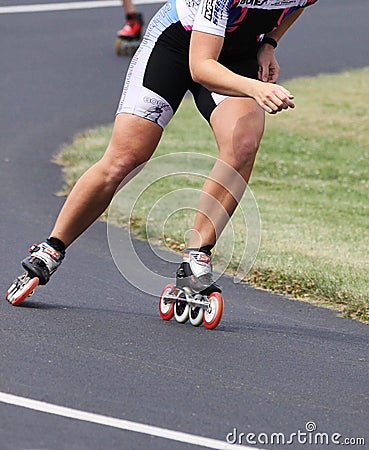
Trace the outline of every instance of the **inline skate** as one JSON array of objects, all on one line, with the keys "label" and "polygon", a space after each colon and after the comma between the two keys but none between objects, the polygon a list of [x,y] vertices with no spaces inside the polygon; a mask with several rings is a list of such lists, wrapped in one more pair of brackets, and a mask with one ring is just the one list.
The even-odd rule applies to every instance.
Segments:
[{"label": "inline skate", "polygon": [[213,329],[219,324],[222,317],[224,305],[223,299],[221,295],[221,290],[217,284],[213,282],[211,258],[209,254],[201,251],[189,250],[184,253],[183,261],[177,271],[176,276],[176,284],[170,284],[165,287],[160,297],[159,306],[160,317],[164,320],[169,320],[174,316],[176,321],[180,323],[185,323],[188,319],[192,325],[197,327],[204,323],[205,327],[209,329]]},{"label": "inline skate", "polygon": [[6,300],[14,306],[16,306],[23,302],[26,298],[33,294],[35,288],[39,285],[44,285],[48,282],[50,277],[60,265],[65,255],[65,251],[59,251],[52,247],[47,240],[39,244],[33,245],[29,250],[30,256],[24,259],[21,264],[25,270],[23,274],[16,278],[6,293]]},{"label": "inline skate", "polygon": [[117,56],[133,56],[140,44],[142,36],[142,31],[143,23],[142,14],[138,13],[133,13],[131,14],[127,14],[126,18],[127,20],[125,25],[117,33],[117,38],[115,48]]}]

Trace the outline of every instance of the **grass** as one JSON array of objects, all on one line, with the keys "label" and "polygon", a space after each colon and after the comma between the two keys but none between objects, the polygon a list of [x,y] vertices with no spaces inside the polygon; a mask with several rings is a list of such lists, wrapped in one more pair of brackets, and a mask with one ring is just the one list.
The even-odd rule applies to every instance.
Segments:
[{"label": "grass", "polygon": [[[368,124],[369,68],[310,78],[301,78],[283,83],[295,94],[297,109],[267,117],[267,126],[250,184],[257,203],[249,195],[244,199],[232,222],[233,230],[227,230],[217,245],[215,261],[219,269],[234,272],[242,261],[241,276],[256,286],[338,309],[346,316],[369,322],[369,255],[369,206],[368,202],[369,182],[369,129]],[[217,152],[211,131],[203,119],[199,117],[191,99],[186,99],[170,124],[155,154],[159,158],[152,161],[139,176],[128,184],[114,200],[109,219],[121,225],[129,223],[138,237],[152,239],[157,243],[180,251],[184,246],[184,231],[191,228],[198,192]],[[111,133],[111,126],[85,131],[60,153],[57,161],[63,165],[68,192],[80,175],[103,153]],[[257,205],[262,219],[261,243],[255,262],[259,230]],[[252,224],[245,224],[242,218],[242,209],[254,218]],[[190,154],[184,155],[179,152],[197,152],[207,156]],[[182,174],[183,169],[193,173]],[[246,258],[242,257],[246,245]]]}]

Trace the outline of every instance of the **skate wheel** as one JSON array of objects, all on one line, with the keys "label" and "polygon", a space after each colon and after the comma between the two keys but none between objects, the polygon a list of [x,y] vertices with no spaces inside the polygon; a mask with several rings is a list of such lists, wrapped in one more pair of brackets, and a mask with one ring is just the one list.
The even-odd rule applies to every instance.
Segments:
[{"label": "skate wheel", "polygon": [[208,297],[210,304],[209,308],[204,312],[204,324],[206,328],[210,329],[214,329],[219,323],[222,317],[224,305],[223,299],[220,293],[216,292],[212,292]]},{"label": "skate wheel", "polygon": [[196,327],[200,326],[202,324],[204,315],[204,309],[200,307],[191,307],[189,311],[189,319],[191,324]]},{"label": "skate wheel", "polygon": [[174,301],[166,301],[165,298],[172,289],[174,286],[174,284],[168,284],[163,290],[160,298],[159,305],[159,311],[160,315],[163,320],[169,320],[173,317],[174,313],[174,309],[175,305]]},{"label": "skate wheel", "polygon": [[23,302],[26,298],[32,294],[34,290],[39,284],[39,277],[34,277],[29,280],[26,284],[19,289],[17,289],[16,282],[11,286],[7,292],[6,297],[7,301],[14,306],[16,306]]},{"label": "skate wheel", "polygon": [[189,316],[189,309],[190,309],[189,305],[186,301],[179,299],[177,299],[175,303],[174,310],[174,316],[176,321],[180,323],[184,323],[188,320]]},{"label": "skate wheel", "polygon": [[119,37],[116,41],[115,46],[115,51],[118,56],[121,56],[122,55],[122,51],[121,47],[122,41]]},{"label": "skate wheel", "polygon": [[138,48],[138,46],[135,46],[130,48],[127,56],[133,57],[136,52]]}]

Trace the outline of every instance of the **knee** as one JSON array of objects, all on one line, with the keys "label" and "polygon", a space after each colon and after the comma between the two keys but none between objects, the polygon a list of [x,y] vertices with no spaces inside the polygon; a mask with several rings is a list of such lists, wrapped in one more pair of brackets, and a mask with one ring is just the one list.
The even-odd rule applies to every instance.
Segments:
[{"label": "knee", "polygon": [[141,156],[141,158],[136,155],[132,152],[125,152],[124,156],[116,157],[112,156],[107,152],[102,158],[99,162],[106,184],[113,184],[117,186],[124,180],[127,178],[132,178],[139,171],[141,167],[146,161]]},{"label": "knee", "polygon": [[259,148],[264,130],[264,121],[259,119],[261,118],[257,110],[254,114],[249,113],[244,120],[235,121],[232,128],[231,126],[224,134],[218,134],[217,140],[221,156],[232,163],[230,164],[237,170],[241,170],[248,166],[252,166]]},{"label": "knee", "polygon": [[258,136],[257,136],[252,133],[246,134],[239,137],[235,145],[235,150],[234,150],[238,160],[241,162],[246,163],[251,160],[254,160],[258,150],[260,144],[260,140]]},{"label": "knee", "polygon": [[241,170],[246,167],[254,164],[255,159],[260,143],[260,139],[255,135],[251,133],[240,136],[231,143],[230,147],[221,151],[221,156],[223,156],[226,160],[230,161],[232,166],[237,170]]}]

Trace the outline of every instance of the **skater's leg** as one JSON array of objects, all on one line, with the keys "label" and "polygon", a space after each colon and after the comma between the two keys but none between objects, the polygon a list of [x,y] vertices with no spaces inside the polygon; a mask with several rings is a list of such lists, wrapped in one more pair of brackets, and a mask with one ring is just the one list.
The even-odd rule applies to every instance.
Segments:
[{"label": "skater's leg", "polygon": [[245,190],[251,174],[256,155],[264,130],[264,113],[253,99],[243,98],[228,98],[219,104],[212,113],[210,121],[219,149],[219,157],[207,180],[205,181],[199,202],[198,209],[188,247],[193,248],[198,248],[209,245],[214,245],[234,211]]},{"label": "skater's leg", "polygon": [[126,14],[134,14],[135,12],[135,8],[133,3],[132,0],[122,0],[122,5],[124,10]]},{"label": "skater's leg", "polygon": [[116,190],[122,181],[136,168],[147,161],[154,151],[160,139],[163,129],[157,124],[142,118],[128,114],[117,114],[111,139],[104,156],[86,172],[78,181],[69,195],[58,217],[50,236],[60,239],[67,247],[103,213],[110,203]]}]

